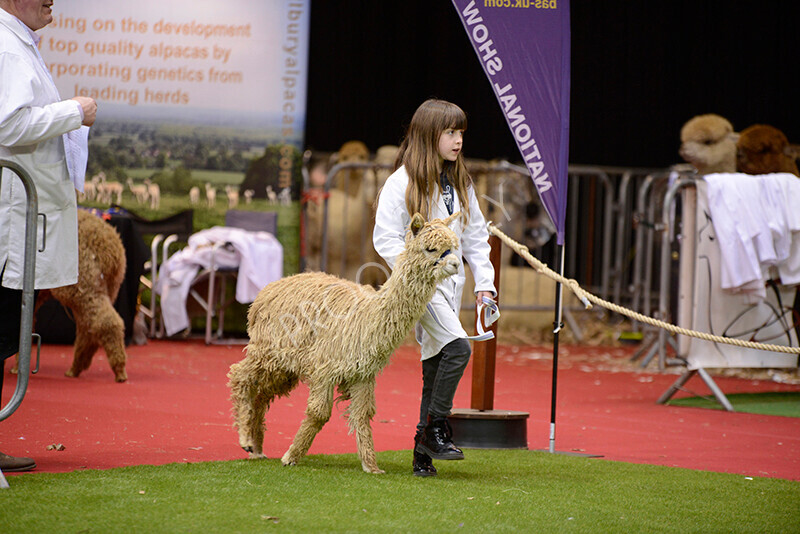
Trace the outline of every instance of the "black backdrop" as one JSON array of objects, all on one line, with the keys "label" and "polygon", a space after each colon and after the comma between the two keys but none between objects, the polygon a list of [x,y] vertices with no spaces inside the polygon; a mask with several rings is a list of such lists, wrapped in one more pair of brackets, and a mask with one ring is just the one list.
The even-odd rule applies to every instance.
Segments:
[{"label": "black backdrop", "polygon": [[[737,132],[754,123],[768,123],[784,131],[792,142],[800,144],[800,2],[769,0],[672,0],[571,0],[572,68],[570,162],[627,166],[664,166],[681,161],[677,154],[680,126],[694,115],[715,112],[729,119]],[[450,0],[320,0],[312,1],[306,146],[321,151],[333,151],[350,138],[364,141],[373,152],[382,144],[398,144],[412,112],[425,99],[433,96],[457,102],[469,115],[469,129],[465,144],[466,157],[520,159],[493,94]]]}]

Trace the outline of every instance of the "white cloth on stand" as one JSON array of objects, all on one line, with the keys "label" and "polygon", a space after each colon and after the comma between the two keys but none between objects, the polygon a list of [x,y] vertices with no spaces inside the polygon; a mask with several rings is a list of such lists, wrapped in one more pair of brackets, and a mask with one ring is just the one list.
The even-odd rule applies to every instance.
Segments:
[{"label": "white cloth on stand", "polygon": [[795,208],[800,200],[800,179],[792,174],[780,173],[761,175],[750,175],[739,173],[717,173],[704,176],[708,186],[708,201],[710,214],[720,249],[722,262],[720,277],[721,288],[735,292],[745,292],[757,298],[765,298],[765,282],[772,277],[771,270],[775,270],[784,285],[800,284],[800,215]]},{"label": "white cloth on stand", "polygon": [[[176,253],[161,265],[155,289],[161,296],[161,309],[167,335],[173,335],[184,330],[190,326],[186,303],[192,283],[200,270],[210,268],[213,253],[216,267],[220,269],[238,269],[235,297],[239,303],[251,303],[265,285],[283,277],[283,248],[276,238],[268,232],[252,232],[237,228],[216,226],[196,233],[190,236],[187,247]],[[230,246],[214,248],[214,244],[230,244]]]}]

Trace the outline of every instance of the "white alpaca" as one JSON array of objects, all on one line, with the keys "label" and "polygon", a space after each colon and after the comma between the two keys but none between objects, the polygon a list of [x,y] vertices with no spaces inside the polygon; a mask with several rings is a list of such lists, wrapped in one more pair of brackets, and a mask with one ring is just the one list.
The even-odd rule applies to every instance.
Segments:
[{"label": "white alpaca", "polygon": [[244,191],[245,203],[247,204],[251,204],[255,191],[252,189],[248,189]]},{"label": "white alpaca", "polygon": [[148,197],[150,202],[150,208],[155,210],[159,208],[160,204],[160,186],[148,179],[145,179],[145,184],[147,188]]},{"label": "white alpaca", "polygon": [[248,315],[248,334],[250,339],[245,358],[231,366],[228,376],[232,395],[234,417],[241,447],[250,453],[250,458],[263,458],[264,419],[266,411],[276,397],[288,395],[301,380],[309,386],[306,415],[290,447],[281,460],[284,465],[293,465],[306,454],[316,434],[330,418],[334,399],[334,390],[338,388],[339,398],[352,401],[347,411],[350,430],[355,433],[359,458],[365,472],[382,473],[376,462],[370,422],[375,413],[375,377],[388,363],[393,352],[426,310],[438,283],[457,272],[460,264],[456,251],[459,245],[456,235],[448,226],[460,214],[427,223],[417,213],[412,219],[404,251],[398,257],[392,275],[379,291],[323,273],[303,273],[279,280],[266,286],[251,305]]},{"label": "white alpaca", "polygon": [[209,208],[214,207],[216,198],[216,189],[209,183],[205,183],[207,205]]},{"label": "white alpaca", "polygon": [[291,189],[288,187],[284,187],[278,195],[278,200],[281,205],[287,206],[291,204]]},{"label": "white alpaca", "polygon": [[228,208],[231,209],[235,208],[238,204],[239,200],[239,192],[237,188],[226,184],[225,188],[226,194],[228,201]]},{"label": "white alpaca", "polygon": [[272,187],[270,185],[266,185],[266,192],[268,200],[270,204],[276,204],[277,202],[277,195],[274,191]]},{"label": "white alpaca", "polygon": [[145,204],[148,199],[148,192],[146,184],[135,184],[130,176],[126,181],[129,189],[134,196],[137,204]]},{"label": "white alpaca", "polygon": [[200,192],[199,187],[195,186],[194,186],[190,189],[189,193],[190,203],[193,206],[198,205],[200,200]]},{"label": "white alpaca", "polygon": [[124,191],[124,187],[121,183],[114,181],[107,181],[106,176],[102,171],[98,176],[100,180],[99,184],[99,190],[98,201],[111,204],[116,196],[116,204],[122,204],[122,195]]},{"label": "white alpaca", "polygon": [[96,175],[92,177],[91,181],[95,183],[96,191],[96,197],[95,197],[98,202],[110,202],[110,200],[106,200],[106,186],[105,188],[106,180],[105,175],[102,171]]},{"label": "white alpaca", "polygon": [[85,181],[84,186],[84,191],[78,193],[79,198],[81,201],[86,200],[95,200],[97,193],[97,186],[99,179],[96,175],[89,180]]}]

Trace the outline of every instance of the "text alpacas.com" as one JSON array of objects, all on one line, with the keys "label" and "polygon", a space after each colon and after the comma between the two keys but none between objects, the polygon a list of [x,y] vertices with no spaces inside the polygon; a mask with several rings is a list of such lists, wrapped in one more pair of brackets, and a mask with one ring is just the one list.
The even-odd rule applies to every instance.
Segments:
[{"label": "text alpacas.com", "polygon": [[281,458],[284,465],[296,464],[307,452],[315,436],[330,418],[336,389],[340,400],[351,400],[347,411],[349,428],[356,436],[358,455],[365,472],[382,473],[376,463],[371,425],[375,412],[375,377],[389,362],[391,355],[425,311],[435,292],[437,284],[459,271],[458,239],[449,226],[461,214],[457,213],[446,219],[427,222],[417,213],[412,219],[404,251],[398,256],[392,275],[378,291],[325,273],[302,273],[271,283],[260,292],[248,311],[248,342],[245,359],[232,365],[228,375],[233,405],[234,425],[238,430],[240,446],[254,458],[263,458],[264,417],[274,399],[289,394],[302,380],[309,388],[306,415],[289,449]]}]

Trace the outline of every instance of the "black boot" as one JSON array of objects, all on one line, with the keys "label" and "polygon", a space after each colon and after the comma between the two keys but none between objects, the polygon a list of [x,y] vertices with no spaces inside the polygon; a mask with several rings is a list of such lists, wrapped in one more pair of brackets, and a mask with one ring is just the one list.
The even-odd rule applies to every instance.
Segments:
[{"label": "black boot", "polygon": [[415,441],[414,439],[415,447],[413,453],[413,474],[420,477],[435,476],[437,472],[436,468],[432,465],[432,460],[430,456],[417,450],[417,446],[422,437],[422,433],[418,432],[415,436]]},{"label": "black boot", "polygon": [[451,434],[448,423],[446,418],[432,418],[429,416],[427,425],[424,430],[422,438],[417,445],[415,450],[424,453],[437,460],[459,460],[464,459],[463,452],[454,445],[451,440]]}]

